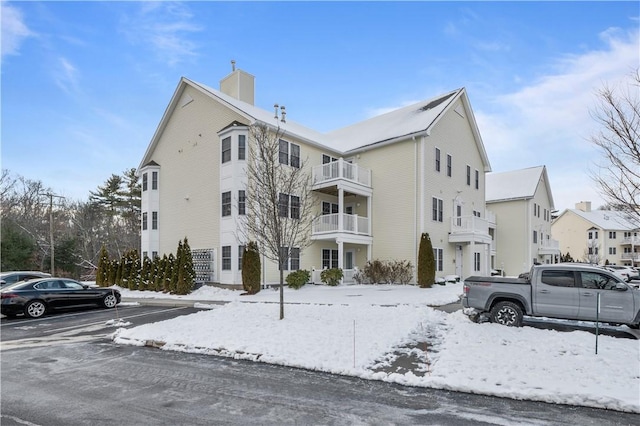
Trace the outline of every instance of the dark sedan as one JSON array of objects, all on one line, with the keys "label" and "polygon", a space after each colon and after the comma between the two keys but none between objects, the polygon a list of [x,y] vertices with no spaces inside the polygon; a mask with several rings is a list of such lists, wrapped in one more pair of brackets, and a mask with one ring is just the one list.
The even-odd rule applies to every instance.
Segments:
[{"label": "dark sedan", "polygon": [[106,308],[113,308],[120,302],[121,298],[119,291],[109,288],[92,287],[71,279],[61,278],[42,278],[14,284],[3,288],[0,292],[0,312],[9,317],[14,317],[20,314],[33,318],[38,318],[55,309],[66,309],[85,306],[96,305]]}]

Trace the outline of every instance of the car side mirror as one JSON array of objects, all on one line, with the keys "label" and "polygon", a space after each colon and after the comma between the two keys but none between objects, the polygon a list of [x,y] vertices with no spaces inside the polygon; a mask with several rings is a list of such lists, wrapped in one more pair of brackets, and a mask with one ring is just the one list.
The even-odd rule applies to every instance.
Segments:
[{"label": "car side mirror", "polygon": [[625,291],[627,290],[627,286],[625,284],[621,283],[617,283],[614,288],[614,290],[621,291]]}]

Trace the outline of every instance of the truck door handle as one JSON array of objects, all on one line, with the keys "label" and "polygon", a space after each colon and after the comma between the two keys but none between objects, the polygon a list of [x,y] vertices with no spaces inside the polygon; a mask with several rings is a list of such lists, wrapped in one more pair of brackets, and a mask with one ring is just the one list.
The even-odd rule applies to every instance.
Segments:
[{"label": "truck door handle", "polygon": [[539,294],[540,293],[546,294],[550,292],[547,290],[539,290]]},{"label": "truck door handle", "polygon": [[594,294],[590,292],[587,292],[583,293],[583,296],[593,296]]}]

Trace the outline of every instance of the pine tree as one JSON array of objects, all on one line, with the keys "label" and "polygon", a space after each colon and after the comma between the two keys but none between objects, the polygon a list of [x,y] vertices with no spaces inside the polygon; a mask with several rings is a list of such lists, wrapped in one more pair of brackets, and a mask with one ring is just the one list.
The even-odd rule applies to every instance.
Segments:
[{"label": "pine tree", "polygon": [[246,246],[243,254],[242,263],[242,278],[244,290],[249,294],[257,294],[260,290],[260,277],[261,263],[257,243],[250,241]]},{"label": "pine tree", "polygon": [[180,255],[178,278],[176,286],[176,293],[182,295],[188,294],[192,291],[195,279],[195,273],[193,265],[193,261],[191,251],[187,238],[185,237],[182,245],[182,249]]},{"label": "pine tree", "polygon": [[163,286],[162,290],[167,293],[171,293],[171,282],[173,274],[173,270],[175,265],[175,258],[173,254],[174,253],[170,253],[167,258],[165,264],[165,268],[163,276]]},{"label": "pine tree", "polygon": [[152,272],[152,262],[146,255],[142,261],[142,266],[140,274],[139,289],[144,291],[149,290],[151,286],[149,282],[149,279]]},{"label": "pine tree", "polygon": [[131,290],[135,290],[139,289],[140,281],[140,277],[141,265],[139,256],[137,250],[134,249],[129,251],[129,270],[128,288]]},{"label": "pine tree", "polygon": [[170,286],[170,292],[173,294],[177,292],[177,287],[180,269],[181,267],[181,263],[183,259],[182,251],[183,251],[182,241],[179,241],[177,249],[173,267],[172,268],[172,272]]},{"label": "pine tree", "polygon": [[105,245],[102,245],[101,250],[99,255],[99,259],[98,266],[96,274],[96,284],[100,287],[105,287],[109,285],[109,268],[110,262],[108,254]]},{"label": "pine tree", "polygon": [[432,244],[428,233],[423,233],[420,240],[418,259],[418,285],[422,288],[430,288],[435,282],[435,259]]}]

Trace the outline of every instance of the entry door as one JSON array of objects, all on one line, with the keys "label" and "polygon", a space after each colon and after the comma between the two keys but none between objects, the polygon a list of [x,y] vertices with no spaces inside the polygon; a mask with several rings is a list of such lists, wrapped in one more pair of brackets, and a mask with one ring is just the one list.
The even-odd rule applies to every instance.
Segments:
[{"label": "entry door", "polygon": [[463,278],[463,257],[462,246],[460,245],[456,245],[455,250],[455,274],[460,277]]},{"label": "entry door", "polygon": [[540,277],[536,277],[537,281],[533,295],[535,308],[534,311],[537,315],[544,316],[555,317],[559,316],[568,319],[578,319],[579,295],[580,289],[577,285],[575,275],[573,271],[561,271],[549,270],[543,271]]},{"label": "entry door", "polygon": [[354,254],[353,250],[347,250],[349,251],[345,251],[345,265],[344,269],[348,270],[352,270],[354,266]]}]

